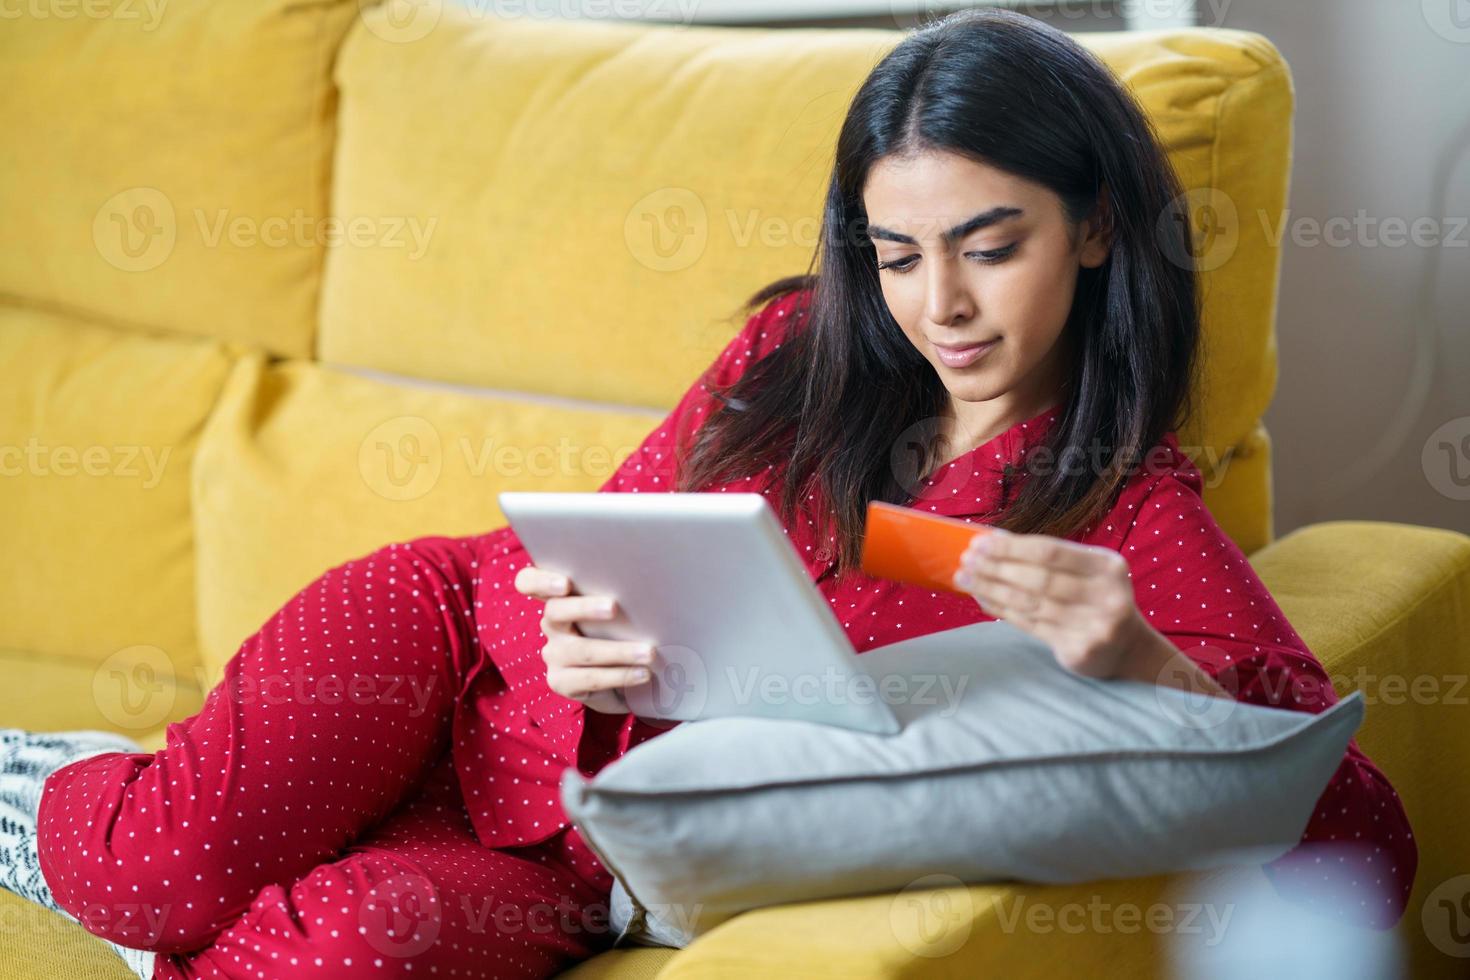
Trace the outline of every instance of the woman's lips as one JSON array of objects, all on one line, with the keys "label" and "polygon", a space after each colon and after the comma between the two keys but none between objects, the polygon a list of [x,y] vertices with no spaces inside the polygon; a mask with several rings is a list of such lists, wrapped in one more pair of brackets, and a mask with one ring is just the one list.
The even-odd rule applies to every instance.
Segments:
[{"label": "woman's lips", "polygon": [[986,354],[998,344],[1001,338],[996,338],[990,341],[961,348],[939,346],[937,343],[933,345],[942,363],[953,368],[962,368],[970,365]]}]

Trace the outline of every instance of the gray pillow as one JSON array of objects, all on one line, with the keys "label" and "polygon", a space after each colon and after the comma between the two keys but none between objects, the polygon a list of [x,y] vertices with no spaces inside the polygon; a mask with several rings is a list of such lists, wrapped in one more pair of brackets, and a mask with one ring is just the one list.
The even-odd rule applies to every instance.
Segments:
[{"label": "gray pillow", "polygon": [[1085,678],[1062,668],[1046,644],[1004,621],[991,621],[908,639],[863,653],[860,660],[903,726],[895,735],[875,735],[797,720],[727,717],[685,722],[629,751],[589,780],[568,767],[559,786],[565,810],[617,881],[609,913],[619,941],[680,947],[740,911],[774,904],[901,889],[923,876],[941,872],[971,883],[1005,880],[1064,884],[1270,861],[1294,847],[1365,714],[1358,691],[1320,714],[1251,705],[1139,682]]}]

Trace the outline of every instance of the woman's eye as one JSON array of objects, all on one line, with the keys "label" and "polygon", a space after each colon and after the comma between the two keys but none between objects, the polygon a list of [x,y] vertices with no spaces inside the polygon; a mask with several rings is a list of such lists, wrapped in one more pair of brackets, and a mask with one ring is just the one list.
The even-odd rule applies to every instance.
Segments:
[{"label": "woman's eye", "polygon": [[[967,257],[973,257],[982,264],[993,264],[1004,261],[1015,252],[1017,245],[1013,243],[1003,248],[966,253]],[[894,262],[879,262],[877,268],[881,271],[888,270],[900,275],[912,270],[916,257],[910,256]]]},{"label": "woman's eye", "polygon": [[914,258],[909,257],[897,262],[886,262],[879,261],[877,268],[881,271],[888,270],[901,274],[908,272],[912,269]]},{"label": "woman's eye", "polygon": [[990,264],[1003,261],[1011,255],[1016,249],[1017,245],[1014,243],[998,249],[968,253],[973,256],[977,256],[982,263]]}]

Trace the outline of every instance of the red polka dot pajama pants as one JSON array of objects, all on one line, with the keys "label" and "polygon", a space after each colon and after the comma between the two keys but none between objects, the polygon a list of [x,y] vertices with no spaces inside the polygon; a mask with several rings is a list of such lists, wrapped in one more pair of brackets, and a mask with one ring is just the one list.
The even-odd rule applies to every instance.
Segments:
[{"label": "red polka dot pajama pants", "polygon": [[[547,977],[612,945],[606,903],[612,880],[569,826],[528,847],[484,847],[471,825],[449,749],[455,709],[473,682],[504,686],[493,663],[481,656],[470,605],[473,586],[464,563],[409,543],[390,545],[330,570],[297,594],[241,645],[197,716],[169,726],[166,746],[155,754],[111,753],[79,761],[52,774],[46,782],[38,821],[42,870],[59,904],[96,934],[123,945],[160,951],[155,977]],[[436,539],[469,548],[472,539]]]}]

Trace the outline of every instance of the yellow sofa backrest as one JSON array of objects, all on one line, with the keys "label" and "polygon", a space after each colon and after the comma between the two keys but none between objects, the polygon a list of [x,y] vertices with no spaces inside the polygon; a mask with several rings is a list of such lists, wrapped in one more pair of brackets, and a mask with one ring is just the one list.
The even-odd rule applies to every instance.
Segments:
[{"label": "yellow sofa backrest", "polygon": [[257,343],[277,354],[310,357],[316,317],[334,114],[329,69],[342,37],[360,9],[354,0],[326,0],[305,4],[289,0],[172,0],[142,3],[29,4],[8,8],[0,23],[0,126],[8,147],[0,156],[0,207],[7,246],[0,250],[0,296],[122,328],[157,329]]}]

